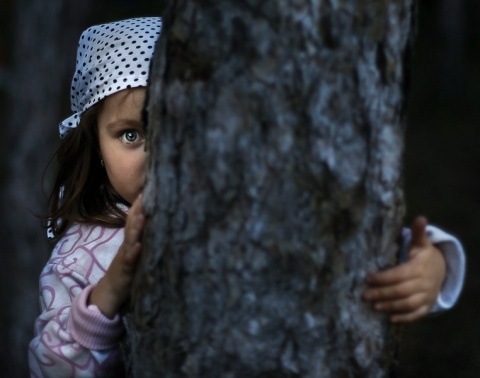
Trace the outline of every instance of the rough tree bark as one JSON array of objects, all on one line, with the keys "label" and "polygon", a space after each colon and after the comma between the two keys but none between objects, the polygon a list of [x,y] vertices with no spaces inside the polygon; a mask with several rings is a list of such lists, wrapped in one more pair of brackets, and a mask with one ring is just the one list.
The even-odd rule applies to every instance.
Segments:
[{"label": "rough tree bark", "polygon": [[131,370],[134,377],[282,377],[387,377],[393,364],[394,339],[386,318],[373,312],[361,299],[366,274],[394,263],[403,214],[402,165],[406,80],[405,68],[412,35],[413,4],[412,0],[342,1],[177,1],[167,1],[164,33],[157,48],[152,73],[148,110],[150,156],[145,201],[150,220],[145,233],[145,250],[134,288],[134,311],[129,333],[132,350]]}]

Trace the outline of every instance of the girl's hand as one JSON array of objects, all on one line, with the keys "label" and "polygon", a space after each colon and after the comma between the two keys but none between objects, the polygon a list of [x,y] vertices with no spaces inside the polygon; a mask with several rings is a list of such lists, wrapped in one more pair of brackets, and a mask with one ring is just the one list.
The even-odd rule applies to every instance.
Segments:
[{"label": "girl's hand", "polygon": [[142,248],[141,242],[141,238],[145,221],[145,216],[142,201],[142,194],[135,201],[128,212],[124,234],[124,240],[105,275],[98,283],[91,293],[89,303],[96,305],[103,314],[109,318],[113,318],[127,301],[130,295],[130,288]]},{"label": "girl's hand", "polygon": [[408,262],[387,270],[369,275],[367,279],[368,288],[364,294],[364,299],[371,302],[376,310],[383,311],[390,313],[392,322],[407,323],[415,321],[426,315],[435,303],[446,275],[446,263],[442,254],[429,240],[426,233],[427,220],[423,217],[418,217],[411,223],[412,239],[410,245]]}]

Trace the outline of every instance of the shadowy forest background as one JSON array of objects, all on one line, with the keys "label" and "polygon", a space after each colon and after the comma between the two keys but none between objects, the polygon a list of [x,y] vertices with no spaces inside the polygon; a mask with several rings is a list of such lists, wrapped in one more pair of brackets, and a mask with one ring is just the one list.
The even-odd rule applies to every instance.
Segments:
[{"label": "shadowy forest background", "polygon": [[[425,214],[431,222],[460,237],[467,252],[467,279],[460,301],[453,310],[406,327],[401,356],[400,377],[477,377],[480,370],[480,303],[477,299],[480,292],[480,239],[478,215],[480,211],[480,105],[480,2],[476,0],[419,0],[418,36],[416,40],[406,136],[405,187],[407,209],[406,226],[416,214]],[[38,311],[37,285],[39,273],[49,254],[50,248],[38,219],[32,215],[44,211],[45,196],[41,188],[41,176],[57,142],[57,123],[68,114],[69,85],[74,67],[76,44],[82,30],[93,24],[137,16],[160,15],[161,2],[150,0],[117,0],[70,2],[59,0],[0,0],[0,206],[0,341],[0,377],[27,377],[26,342],[33,334],[33,320]],[[47,188],[50,176],[46,174],[45,181]],[[23,224],[20,228],[11,224]]]}]

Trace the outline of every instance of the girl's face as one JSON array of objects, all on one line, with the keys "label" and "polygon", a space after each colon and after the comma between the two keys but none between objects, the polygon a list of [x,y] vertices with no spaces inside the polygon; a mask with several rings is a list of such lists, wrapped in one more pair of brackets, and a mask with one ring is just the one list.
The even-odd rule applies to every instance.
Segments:
[{"label": "girl's face", "polygon": [[141,114],[145,99],[145,88],[135,88],[123,90],[107,97],[100,110],[98,118],[98,131],[101,156],[109,180],[116,192],[125,200],[131,204],[142,191],[145,177],[144,168],[146,158],[144,134],[141,122]]}]

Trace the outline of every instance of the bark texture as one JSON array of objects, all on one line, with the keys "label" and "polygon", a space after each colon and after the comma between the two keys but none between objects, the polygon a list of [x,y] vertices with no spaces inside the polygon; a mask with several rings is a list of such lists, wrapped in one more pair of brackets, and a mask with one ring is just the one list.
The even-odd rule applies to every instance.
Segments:
[{"label": "bark texture", "polygon": [[148,111],[150,161],[145,197],[147,211],[151,218],[146,228],[144,254],[134,291],[134,310],[130,333],[132,374],[137,377],[291,377],[385,377],[392,371],[394,343],[386,317],[376,314],[361,299],[366,273],[394,264],[403,214],[402,165],[406,80],[405,63],[412,34],[412,0],[276,1],[178,1],[167,1],[164,33],[159,42],[152,72]]}]

